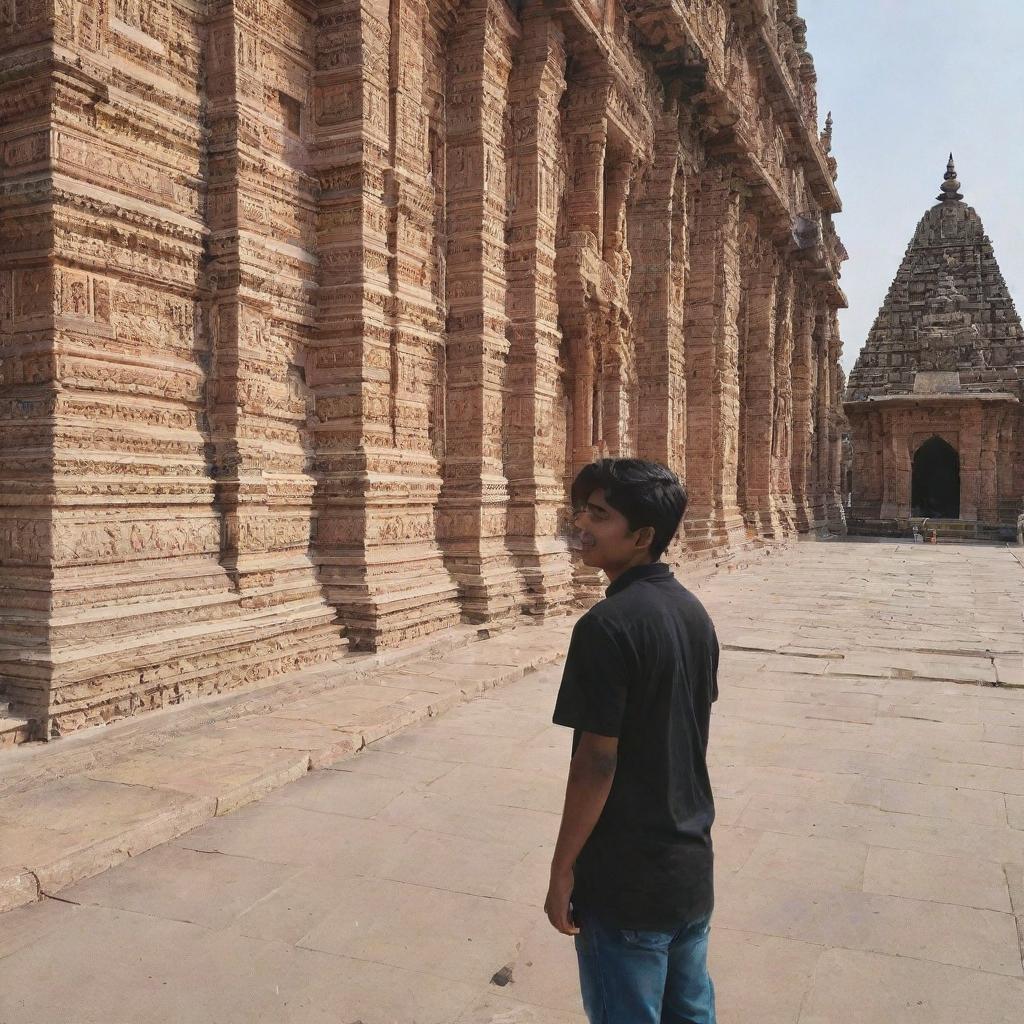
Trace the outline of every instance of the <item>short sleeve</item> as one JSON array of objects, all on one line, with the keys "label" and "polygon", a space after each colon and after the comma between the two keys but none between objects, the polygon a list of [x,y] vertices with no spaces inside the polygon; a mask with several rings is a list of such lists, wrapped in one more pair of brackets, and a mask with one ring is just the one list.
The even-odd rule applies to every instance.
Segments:
[{"label": "short sleeve", "polygon": [[573,631],[553,716],[555,724],[608,737],[620,737],[631,678],[625,653],[606,625],[589,612],[578,621]]}]

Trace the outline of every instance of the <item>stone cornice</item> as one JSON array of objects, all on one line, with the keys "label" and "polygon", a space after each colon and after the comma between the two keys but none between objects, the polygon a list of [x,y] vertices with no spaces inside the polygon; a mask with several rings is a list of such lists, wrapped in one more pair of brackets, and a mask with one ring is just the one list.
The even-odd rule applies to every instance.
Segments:
[{"label": "stone cornice", "polygon": [[[679,0],[624,0],[624,6],[647,44],[663,55],[656,63],[665,69],[695,81],[703,71],[702,93],[714,110],[723,114],[725,123],[736,124],[744,117],[725,81],[725,38],[713,40],[702,27],[695,13],[684,8]],[[814,189],[814,197],[825,212],[835,213],[841,211],[841,202],[826,158],[817,135],[817,125],[809,123],[774,42],[769,35],[767,18],[759,0],[747,0],[739,9],[745,9],[762,56],[768,93]],[[746,139],[742,141],[750,156],[755,156]]]},{"label": "stone cornice", "polygon": [[767,59],[766,65],[772,73],[776,93],[781,99],[785,116],[784,121],[800,149],[804,167],[811,172],[810,177],[817,186],[816,198],[824,210],[830,213],[839,213],[843,207],[817,133],[817,126],[808,124],[792,84],[784,71],[780,56],[763,23],[757,29],[762,51]]},{"label": "stone cornice", "polygon": [[843,408],[847,411],[859,411],[867,409],[886,408],[921,407],[929,405],[953,406],[975,403],[1020,405],[1019,397],[1007,392],[964,392],[956,394],[929,394],[925,395],[905,394],[871,396],[867,399],[844,401]]}]

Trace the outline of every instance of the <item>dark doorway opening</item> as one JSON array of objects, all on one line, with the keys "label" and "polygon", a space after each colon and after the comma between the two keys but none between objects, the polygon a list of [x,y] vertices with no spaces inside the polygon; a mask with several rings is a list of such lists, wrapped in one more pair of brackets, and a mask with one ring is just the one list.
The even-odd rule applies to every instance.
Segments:
[{"label": "dark doorway opening", "polygon": [[913,516],[953,519],[960,518],[960,471],[958,454],[952,446],[937,436],[933,436],[922,444],[915,453],[913,460],[911,505]]}]

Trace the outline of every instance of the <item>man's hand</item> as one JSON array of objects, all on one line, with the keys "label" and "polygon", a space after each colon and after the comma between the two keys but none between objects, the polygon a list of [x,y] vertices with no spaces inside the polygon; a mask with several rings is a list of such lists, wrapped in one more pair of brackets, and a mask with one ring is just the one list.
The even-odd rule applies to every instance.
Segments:
[{"label": "man's hand", "polygon": [[545,904],[545,911],[552,925],[560,932],[567,935],[579,935],[579,929],[570,917],[569,904],[574,885],[573,865],[598,821],[610,792],[616,769],[618,740],[584,731],[570,765],[564,809],[552,861],[549,889]]},{"label": "man's hand", "polygon": [[548,893],[544,906],[545,912],[554,928],[564,935],[575,935],[579,933],[579,929],[572,920],[569,906],[574,884],[574,877],[572,869],[558,869],[552,867]]}]

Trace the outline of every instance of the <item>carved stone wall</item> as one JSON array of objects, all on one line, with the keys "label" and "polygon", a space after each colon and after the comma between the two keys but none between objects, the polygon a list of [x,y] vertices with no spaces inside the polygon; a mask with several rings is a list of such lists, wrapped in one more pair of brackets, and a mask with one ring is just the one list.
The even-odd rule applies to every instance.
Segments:
[{"label": "carved stone wall", "polygon": [[838,242],[830,219],[839,209],[828,131],[819,137],[812,62],[793,0],[703,0],[683,6],[664,0],[58,0],[37,4],[0,0],[0,671],[4,696],[29,713],[45,737],[335,657],[347,646],[392,645],[456,624],[554,613],[599,592],[600,579],[573,561],[566,542],[568,482],[593,457],[634,454],[665,461],[688,479],[693,509],[670,558],[713,557],[843,519],[839,501]]}]

